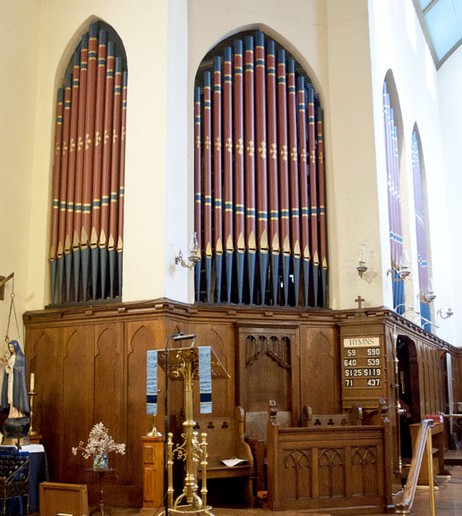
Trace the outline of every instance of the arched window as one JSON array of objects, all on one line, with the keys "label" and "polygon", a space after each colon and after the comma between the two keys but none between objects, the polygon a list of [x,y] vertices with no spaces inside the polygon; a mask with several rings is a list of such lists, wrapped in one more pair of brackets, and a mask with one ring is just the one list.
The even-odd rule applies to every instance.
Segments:
[{"label": "arched window", "polygon": [[254,31],[233,36],[212,50],[204,59],[196,75],[195,102],[195,225],[202,260],[196,266],[196,302],[323,307],[327,305],[327,240],[326,236],[323,115],[318,96],[307,74],[287,51],[263,33]]},{"label": "arched window", "polygon": [[56,304],[105,299],[116,299],[121,296],[122,282],[123,228],[127,70],[125,51],[120,38],[110,26],[101,21],[90,25],[73,54],[57,97],[52,202],[50,260],[50,290],[51,304]]},{"label": "arched window", "polygon": [[[400,314],[405,314],[405,304],[404,281],[403,274],[407,273],[409,265],[407,256],[403,249],[403,238],[401,208],[401,196],[399,154],[398,128],[395,110],[390,99],[390,87],[386,79],[383,85],[383,105],[386,159],[388,195],[389,231],[391,258],[391,267],[393,298],[393,308]],[[390,78],[393,86],[395,85]]]},{"label": "arched window", "polygon": [[415,210],[415,219],[417,250],[418,274],[421,323],[422,327],[431,332],[431,315],[430,304],[434,297],[433,287],[429,275],[428,250],[427,219],[426,212],[424,188],[424,170],[420,140],[417,128],[415,127],[412,134],[412,161],[414,192]]}]

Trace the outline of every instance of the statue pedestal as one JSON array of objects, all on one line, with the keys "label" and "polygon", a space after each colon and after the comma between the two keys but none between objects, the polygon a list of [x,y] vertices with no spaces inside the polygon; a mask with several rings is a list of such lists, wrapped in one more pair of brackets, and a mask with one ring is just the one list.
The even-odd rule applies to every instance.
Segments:
[{"label": "statue pedestal", "polygon": [[141,441],[143,445],[143,506],[140,511],[140,515],[152,515],[158,509],[163,506],[164,484],[164,436],[142,436]]},{"label": "statue pedestal", "polygon": [[2,444],[5,445],[25,445],[30,444],[29,434],[28,434],[30,426],[30,417],[20,417],[18,418],[7,418],[4,422],[3,426],[3,430],[4,438]]}]

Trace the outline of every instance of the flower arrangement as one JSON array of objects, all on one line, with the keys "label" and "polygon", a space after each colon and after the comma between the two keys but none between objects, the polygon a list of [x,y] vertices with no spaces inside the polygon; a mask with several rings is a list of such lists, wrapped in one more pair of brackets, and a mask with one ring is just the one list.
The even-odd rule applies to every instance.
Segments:
[{"label": "flower arrangement", "polygon": [[101,455],[113,452],[125,455],[125,444],[123,443],[119,444],[115,443],[114,439],[108,434],[108,430],[101,421],[100,423],[94,425],[89,435],[86,445],[84,445],[83,441],[80,441],[77,447],[72,447],[72,451],[73,455],[77,455],[77,451],[81,451],[84,458],[87,459],[91,456],[96,455]]}]

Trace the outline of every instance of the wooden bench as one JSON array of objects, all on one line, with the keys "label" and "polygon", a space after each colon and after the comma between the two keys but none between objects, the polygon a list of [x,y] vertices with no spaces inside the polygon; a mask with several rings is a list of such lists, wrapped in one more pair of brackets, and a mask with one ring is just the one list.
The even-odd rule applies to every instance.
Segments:
[{"label": "wooden bench", "polygon": [[[245,414],[246,424],[246,436],[254,454],[255,468],[255,489],[258,501],[261,502],[266,499],[268,490],[267,473],[267,450],[268,444],[267,433],[268,421],[280,428],[293,427],[291,412],[285,411],[279,411],[275,400],[270,400],[267,412],[249,412]],[[310,406],[304,406],[302,410],[301,427],[325,428],[349,426],[357,426],[362,424],[363,413],[361,408],[355,406],[349,413],[339,414],[313,414]]]},{"label": "wooden bench", "polygon": [[270,420],[268,424],[268,461],[267,465],[268,493],[267,501],[269,509],[275,511],[301,511],[329,513],[356,514],[388,513],[392,503],[391,485],[386,482],[387,474],[386,469],[385,430],[384,426],[349,426],[351,425],[300,427],[281,427]]},{"label": "wooden bench", "polygon": [[[251,505],[253,500],[254,461],[251,449],[244,437],[244,410],[240,407],[236,407],[234,417],[221,417],[202,415],[196,418],[196,424],[195,428],[200,434],[205,432],[207,435],[207,479],[217,479],[242,477],[247,479],[245,493],[246,501]],[[244,462],[231,467],[226,465],[221,461],[233,458],[242,459]],[[201,479],[201,472],[199,468],[198,473],[198,478]]]},{"label": "wooden bench", "polygon": [[313,414],[311,407],[305,405],[302,409],[302,416],[301,421],[302,427],[326,427],[349,426],[358,426],[362,425],[363,417],[363,412],[361,408],[356,406],[352,408],[350,412],[338,414]]}]

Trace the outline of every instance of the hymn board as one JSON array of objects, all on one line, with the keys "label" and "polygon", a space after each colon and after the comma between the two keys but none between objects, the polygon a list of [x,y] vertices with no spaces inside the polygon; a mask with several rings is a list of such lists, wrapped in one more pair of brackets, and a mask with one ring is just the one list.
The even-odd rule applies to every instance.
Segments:
[{"label": "hymn board", "polygon": [[385,396],[386,377],[384,353],[381,336],[368,336],[366,337],[356,336],[354,337],[343,337],[341,342],[342,384],[342,398],[344,408],[351,407],[354,403],[364,408],[376,408],[378,399]]}]

